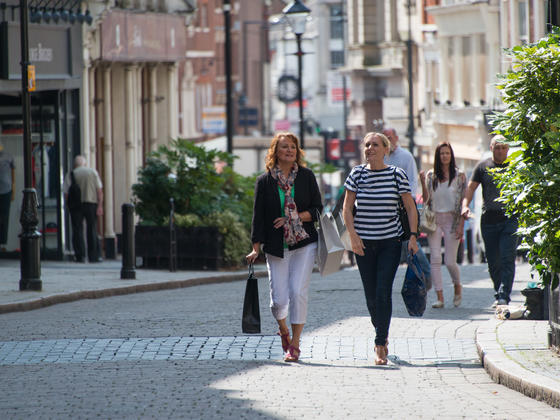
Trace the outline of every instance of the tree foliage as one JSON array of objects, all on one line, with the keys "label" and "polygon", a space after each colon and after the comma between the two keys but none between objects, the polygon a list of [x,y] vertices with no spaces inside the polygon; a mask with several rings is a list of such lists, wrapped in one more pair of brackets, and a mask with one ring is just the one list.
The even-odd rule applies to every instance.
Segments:
[{"label": "tree foliage", "polygon": [[506,204],[508,214],[515,214],[519,219],[518,233],[523,239],[522,245],[528,252],[528,259],[533,268],[539,273],[541,280],[544,284],[552,283],[553,289],[558,283],[558,277],[553,273],[560,273],[560,44],[560,30],[556,27],[553,32],[536,44],[517,46],[507,52],[512,58],[512,70],[501,77],[498,87],[502,93],[506,110],[495,115],[495,133],[504,135],[510,145],[520,148],[510,155],[508,169],[501,173],[494,173],[502,189],[500,200]]},{"label": "tree foliage", "polygon": [[250,239],[249,235],[252,213],[255,178],[242,176],[234,172],[232,168],[235,157],[231,154],[215,150],[207,150],[185,139],[171,141],[170,146],[162,145],[148,156],[145,166],[138,171],[138,182],[132,186],[135,209],[143,224],[163,226],[168,224],[170,212],[170,197],[174,200],[176,224],[180,226],[216,226],[224,236],[225,246],[224,251],[226,262],[231,265],[241,264],[241,257],[250,247]]},{"label": "tree foliage", "polygon": [[207,150],[185,139],[171,141],[170,146],[162,145],[148,156],[145,166],[140,169],[138,182],[132,188],[136,210],[143,223],[159,225],[164,225],[166,219],[169,215],[170,208],[169,199],[174,198],[175,212],[179,214],[192,214],[203,217],[216,212],[230,210],[235,214],[248,226],[251,215],[252,207],[254,178],[241,176],[233,171],[232,166],[235,157],[229,153],[216,150]]}]

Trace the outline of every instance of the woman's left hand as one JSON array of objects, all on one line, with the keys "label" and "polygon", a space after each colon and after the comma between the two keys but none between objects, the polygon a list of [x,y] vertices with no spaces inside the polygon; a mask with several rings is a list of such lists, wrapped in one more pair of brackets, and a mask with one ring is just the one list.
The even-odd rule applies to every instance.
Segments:
[{"label": "woman's left hand", "polygon": [[413,255],[417,253],[419,248],[417,242],[416,237],[415,235],[411,235],[409,240],[408,243],[408,252],[413,254]]},{"label": "woman's left hand", "polygon": [[285,217],[277,217],[273,222],[273,227],[277,229],[283,227],[286,222],[287,218]]},{"label": "woman's left hand", "polygon": [[461,240],[463,238],[464,234],[464,228],[460,227],[461,228],[457,228],[455,232],[456,234],[456,239]]}]

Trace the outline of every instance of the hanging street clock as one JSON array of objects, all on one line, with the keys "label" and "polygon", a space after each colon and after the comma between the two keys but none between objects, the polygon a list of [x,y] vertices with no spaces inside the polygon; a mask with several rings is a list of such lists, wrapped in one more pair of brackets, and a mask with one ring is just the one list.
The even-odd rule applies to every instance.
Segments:
[{"label": "hanging street clock", "polygon": [[290,103],[297,100],[299,91],[298,86],[298,81],[297,77],[289,75],[284,75],[279,78],[278,83],[278,87],[277,91],[278,99],[282,102],[286,103]]}]

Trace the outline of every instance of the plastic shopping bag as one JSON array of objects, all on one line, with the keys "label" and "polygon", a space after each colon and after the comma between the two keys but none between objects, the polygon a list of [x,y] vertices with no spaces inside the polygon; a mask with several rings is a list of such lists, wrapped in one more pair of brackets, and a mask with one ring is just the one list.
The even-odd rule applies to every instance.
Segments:
[{"label": "plastic shopping bag", "polygon": [[417,256],[409,254],[407,258],[408,267],[407,268],[401,292],[405,305],[410,316],[421,317],[425,311],[426,305],[426,298],[427,294],[425,284],[424,274],[422,270]]}]

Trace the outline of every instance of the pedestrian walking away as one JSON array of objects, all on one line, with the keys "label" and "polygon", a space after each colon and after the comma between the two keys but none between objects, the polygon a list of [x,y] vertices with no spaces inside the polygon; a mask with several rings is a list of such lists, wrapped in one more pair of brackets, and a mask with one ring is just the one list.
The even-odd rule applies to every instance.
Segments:
[{"label": "pedestrian walking away", "polygon": [[500,195],[500,189],[493,177],[491,170],[501,171],[509,165],[506,161],[509,148],[503,136],[497,135],[492,138],[490,145],[492,157],[478,163],[474,170],[468,185],[465,198],[463,200],[462,213],[465,218],[469,217],[470,211],[468,207],[478,186],[482,185],[483,202],[480,226],[485,249],[485,253],[489,271],[495,291],[495,301],[493,306],[509,304],[515,273],[515,262],[518,239],[516,233],[518,226],[517,218],[505,215],[504,205],[496,200]]},{"label": "pedestrian walking away", "polygon": [[12,203],[15,197],[15,163],[13,156],[4,150],[4,146],[0,140],[0,251],[2,252],[6,251],[6,246],[8,242],[9,221],[10,209]]},{"label": "pedestrian walking away", "polygon": [[[256,181],[252,225],[252,250],[246,257],[248,262],[252,263],[257,259],[262,245],[266,258],[269,277],[271,311],[278,324],[282,345],[285,355],[285,361],[292,362],[298,361],[300,356],[300,338],[307,318],[309,285],[317,251],[318,234],[314,224],[323,207],[320,193],[314,173],[306,167],[303,159],[304,153],[300,146],[298,138],[291,133],[282,132],[274,135],[265,160],[266,172],[258,177]],[[292,327],[291,336],[287,321],[288,315]]]},{"label": "pedestrian walking away", "polygon": [[[384,160],[385,164],[395,166],[404,170],[408,178],[412,197],[416,203],[417,198],[418,172],[416,162],[413,156],[410,152],[399,145],[399,138],[395,129],[391,127],[384,127],[383,132],[390,141],[391,145],[389,154],[385,155]],[[420,264],[425,277],[427,290],[431,289],[431,280],[430,263],[421,247],[419,247],[416,255]],[[400,262],[403,263],[407,261],[408,245],[408,241],[403,241],[401,249],[401,255]]]},{"label": "pedestrian walking away", "polygon": [[83,227],[83,221],[86,220],[87,253],[89,262],[94,263],[102,261],[97,231],[97,217],[103,215],[103,197],[102,184],[96,169],[86,167],[87,163],[85,157],[81,155],[77,155],[74,159],[74,169],[66,175],[63,185],[66,206],[68,207],[70,186],[74,180],[80,188],[81,196],[81,205],[69,207],[72,227],[72,242],[74,250],[74,257],[76,262],[84,262],[86,252],[84,240]]},{"label": "pedestrian walking away", "polygon": [[428,235],[428,241],[430,249],[431,275],[434,288],[438,300],[431,306],[435,308],[444,308],[443,284],[441,269],[442,260],[441,245],[442,235],[444,240],[445,258],[445,265],[451,277],[454,287],[453,305],[456,307],[460,306],[462,299],[462,287],[460,277],[460,270],[456,260],[457,251],[464,234],[464,224],[465,220],[462,215],[462,204],[465,194],[467,183],[466,175],[456,167],[454,152],[449,142],[441,142],[436,148],[434,156],[434,167],[427,172],[421,171],[420,176],[422,188],[423,201],[426,205],[430,204],[435,214],[436,230]]},{"label": "pedestrian walking away", "polygon": [[[369,132],[363,139],[364,156],[367,163],[353,168],[344,184],[346,191],[343,209],[344,222],[348,230],[363,286],[368,310],[375,330],[375,341],[376,365],[387,365],[389,328],[392,314],[392,289],[401,254],[401,236],[405,233],[399,217],[399,199],[401,197],[407,212],[409,225],[411,229],[408,251],[414,254],[418,252],[417,237],[417,213],[415,203],[410,193],[410,187],[406,173],[402,169],[384,163],[384,158],[390,148],[390,141],[383,133]],[[356,203],[355,216],[352,212]]]}]

